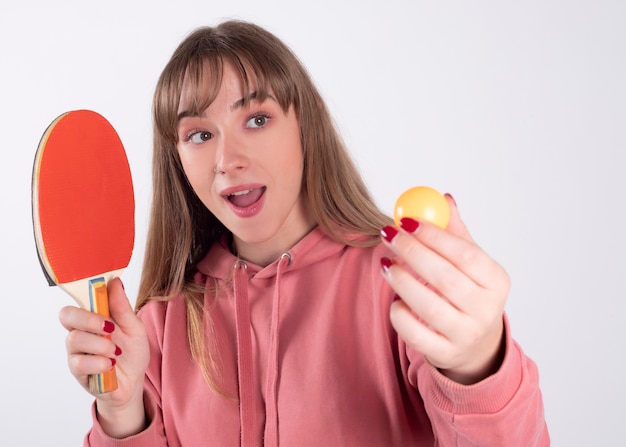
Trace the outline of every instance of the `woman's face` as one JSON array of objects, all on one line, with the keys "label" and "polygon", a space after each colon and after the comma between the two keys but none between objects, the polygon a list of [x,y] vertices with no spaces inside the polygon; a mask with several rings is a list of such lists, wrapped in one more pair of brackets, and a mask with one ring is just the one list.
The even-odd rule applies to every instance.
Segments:
[{"label": "woman's face", "polygon": [[[262,102],[254,98],[253,88],[248,105],[244,105],[244,88],[239,76],[229,63],[225,63],[222,83],[216,99],[200,116],[191,116],[189,104],[183,100],[178,111],[179,116],[177,149],[186,175],[195,192],[204,204],[233,234],[235,247],[240,257],[260,265],[268,265],[310,231],[315,224],[308,212],[301,189],[303,169],[303,157],[298,123],[292,106],[286,114],[271,94]],[[192,98],[184,90],[182,98]]]}]

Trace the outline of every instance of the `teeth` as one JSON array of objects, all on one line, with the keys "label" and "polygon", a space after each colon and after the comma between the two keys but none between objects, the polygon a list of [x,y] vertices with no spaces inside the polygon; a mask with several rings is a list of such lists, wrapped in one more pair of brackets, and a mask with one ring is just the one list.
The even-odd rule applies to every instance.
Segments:
[{"label": "teeth", "polygon": [[230,196],[237,196],[247,194],[251,192],[253,190],[251,189],[247,189],[249,190],[244,190],[229,194],[227,195]]}]

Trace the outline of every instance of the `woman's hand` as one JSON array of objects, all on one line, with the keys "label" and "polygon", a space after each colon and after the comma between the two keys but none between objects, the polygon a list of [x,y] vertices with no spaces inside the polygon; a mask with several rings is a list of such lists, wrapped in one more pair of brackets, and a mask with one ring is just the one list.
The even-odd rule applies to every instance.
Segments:
[{"label": "woman's hand", "polygon": [[[89,392],[88,376],[108,371],[114,363],[116,369],[118,388],[114,391],[104,394],[96,394],[99,423],[109,436],[121,438],[141,431],[145,425],[145,413],[143,403],[143,389],[145,373],[149,360],[149,346],[143,322],[138,318],[131,307],[120,280],[116,278],[108,283],[108,294],[110,319],[106,319],[102,316],[73,306],[64,307],[59,314],[60,322],[68,331],[66,344],[70,371],[81,385]],[[110,334],[110,338],[103,337]]]},{"label": "woman's hand", "polygon": [[474,242],[460,218],[456,204],[450,195],[445,194],[451,209],[451,219],[446,231],[424,221],[402,220],[400,232],[394,227],[385,227],[381,232],[384,241],[398,257],[393,260],[385,258],[381,260],[383,275],[400,298],[391,304],[390,317],[392,325],[409,346],[425,355],[428,361],[448,377],[460,383],[469,384],[478,382],[496,371],[501,364],[503,353],[503,310],[510,286],[509,277],[502,267],[481,250]]}]

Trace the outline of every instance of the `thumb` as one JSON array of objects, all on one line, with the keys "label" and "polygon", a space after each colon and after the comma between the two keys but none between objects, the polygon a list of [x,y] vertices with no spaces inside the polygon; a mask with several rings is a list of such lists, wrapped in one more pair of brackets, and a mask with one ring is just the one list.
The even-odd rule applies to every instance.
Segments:
[{"label": "thumb", "polygon": [[444,196],[449,204],[450,212],[450,220],[445,230],[468,241],[474,242],[466,226],[462,220],[455,200],[450,193],[445,193]]},{"label": "thumb", "polygon": [[116,277],[109,282],[107,287],[108,293],[109,311],[112,319],[122,330],[133,326],[137,318],[133,309],[126,295],[123,284],[120,278]]}]

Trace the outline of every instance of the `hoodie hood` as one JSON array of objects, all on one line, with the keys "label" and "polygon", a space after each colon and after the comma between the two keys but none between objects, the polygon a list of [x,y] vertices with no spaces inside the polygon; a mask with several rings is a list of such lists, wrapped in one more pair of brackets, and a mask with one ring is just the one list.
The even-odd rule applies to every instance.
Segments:
[{"label": "hoodie hood", "polygon": [[245,263],[249,278],[267,279],[277,275],[281,258],[288,254],[292,260],[286,270],[290,271],[307,267],[337,253],[345,249],[345,245],[338,243],[327,236],[321,228],[316,227],[274,262],[264,268],[248,261],[242,261],[230,252],[225,243],[216,243],[209,251],[206,257],[198,263],[197,267],[199,272],[220,280],[226,280],[232,276],[235,263]]}]

